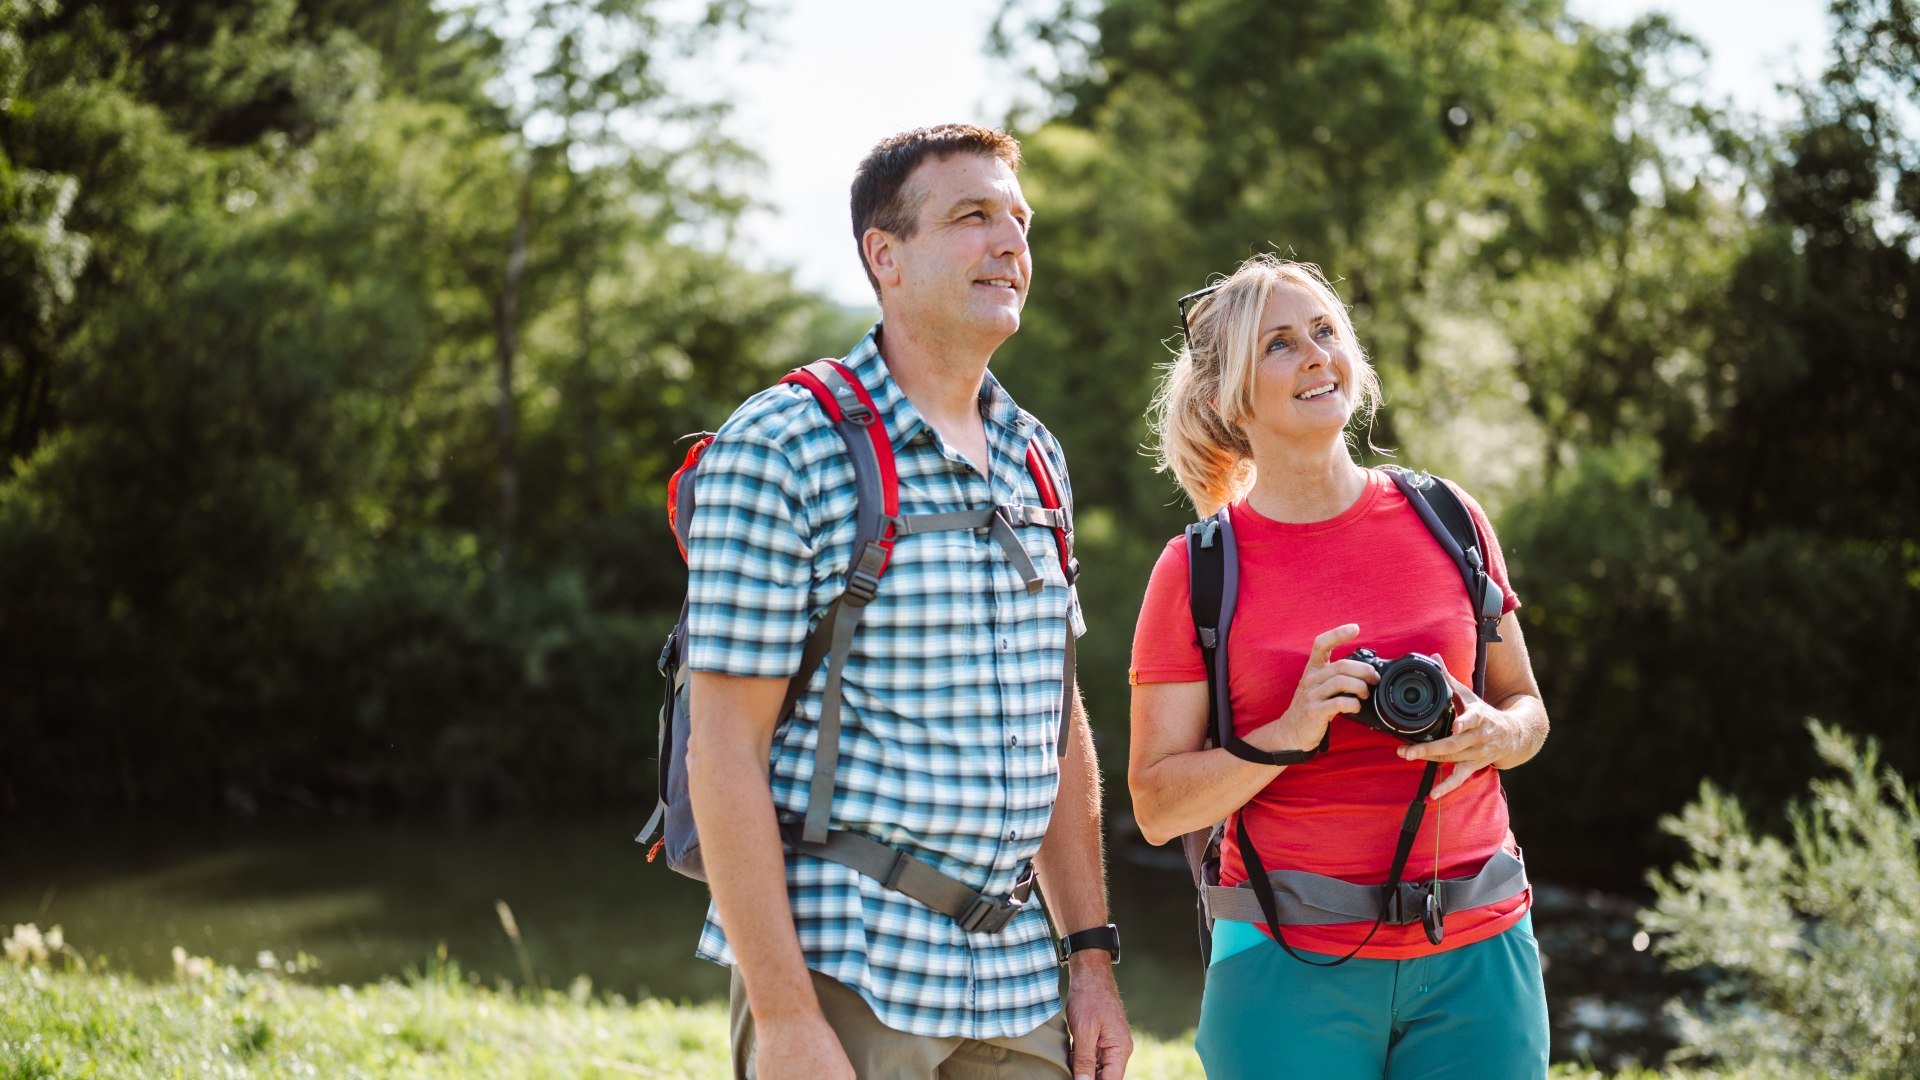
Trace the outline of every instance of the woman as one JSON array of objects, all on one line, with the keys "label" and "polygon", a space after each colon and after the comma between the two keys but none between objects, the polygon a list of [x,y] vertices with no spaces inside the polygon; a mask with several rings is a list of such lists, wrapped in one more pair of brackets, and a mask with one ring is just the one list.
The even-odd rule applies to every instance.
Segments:
[{"label": "woman", "polygon": [[[1182,308],[1188,339],[1154,402],[1162,469],[1170,469],[1204,516],[1224,507],[1237,549],[1237,613],[1225,638],[1234,749],[1211,746],[1206,671],[1190,605],[1189,548],[1184,536],[1169,542],[1150,580],[1134,641],[1130,786],[1139,827],[1155,844],[1228,820],[1222,843],[1220,885],[1247,884],[1244,836],[1264,871],[1293,873],[1303,892],[1368,897],[1344,916],[1309,918],[1269,895],[1234,918],[1218,903],[1197,1043],[1210,1077],[1526,1077],[1546,1074],[1548,1032],[1538,953],[1498,772],[1527,762],[1542,746],[1549,723],[1525,650],[1502,556],[1481,508],[1462,497],[1486,553],[1500,641],[1486,646],[1484,697],[1470,689],[1476,658],[1476,618],[1461,571],[1388,472],[1358,466],[1347,442],[1349,425],[1376,409],[1379,387],[1342,304],[1315,267],[1260,255]],[[1354,722],[1381,676],[1352,654],[1363,646],[1385,660],[1418,653],[1443,663],[1455,710],[1449,735],[1417,743]],[[1397,909],[1371,901],[1392,878],[1414,883]],[[1515,869],[1505,889],[1467,890],[1505,865]],[[1418,821],[1409,852],[1399,841],[1403,823]],[[1468,907],[1442,897],[1494,898]]]}]

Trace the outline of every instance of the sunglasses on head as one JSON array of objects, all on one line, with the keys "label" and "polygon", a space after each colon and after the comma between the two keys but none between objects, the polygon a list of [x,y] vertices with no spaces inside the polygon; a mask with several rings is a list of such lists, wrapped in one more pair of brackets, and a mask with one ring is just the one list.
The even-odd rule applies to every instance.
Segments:
[{"label": "sunglasses on head", "polygon": [[1186,294],[1176,300],[1181,320],[1183,339],[1190,342],[1191,336],[1188,320],[1190,307],[1197,308],[1200,302],[1213,293],[1224,287],[1228,282],[1223,280]]}]

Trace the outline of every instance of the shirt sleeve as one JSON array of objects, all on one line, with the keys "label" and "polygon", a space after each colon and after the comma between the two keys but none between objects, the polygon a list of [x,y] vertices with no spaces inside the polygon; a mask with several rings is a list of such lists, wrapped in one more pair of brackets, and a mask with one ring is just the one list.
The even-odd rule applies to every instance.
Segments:
[{"label": "shirt sleeve", "polygon": [[689,666],[694,670],[740,676],[788,678],[797,671],[808,627],[813,554],[812,531],[805,509],[803,472],[781,447],[754,431],[722,432],[703,455],[695,474],[695,501],[688,539]]},{"label": "shirt sleeve", "polygon": [[1449,481],[1444,481],[1457,494],[1473,520],[1486,549],[1484,553],[1488,574],[1501,590],[1504,598],[1502,614],[1510,613],[1521,606],[1521,600],[1511,586],[1502,549],[1489,518],[1478,502],[1458,486]]},{"label": "shirt sleeve", "polygon": [[1189,682],[1205,680],[1206,670],[1193,626],[1185,535],[1168,542],[1156,564],[1146,589],[1134,637],[1130,683]]}]

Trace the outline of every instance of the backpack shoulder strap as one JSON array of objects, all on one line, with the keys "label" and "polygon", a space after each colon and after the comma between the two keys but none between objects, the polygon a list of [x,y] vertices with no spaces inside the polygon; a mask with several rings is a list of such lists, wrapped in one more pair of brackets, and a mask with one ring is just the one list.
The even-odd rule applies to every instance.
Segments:
[{"label": "backpack shoulder strap", "polygon": [[1029,470],[1034,480],[1043,507],[1050,510],[1056,509],[1062,512],[1059,522],[1049,525],[1055,535],[1063,573],[1070,588],[1075,584],[1079,575],[1080,567],[1074,552],[1073,513],[1071,503],[1065,497],[1065,487],[1038,441],[1034,440],[1028,443],[1026,458]]},{"label": "backpack shoulder strap", "polygon": [[1224,745],[1226,732],[1231,732],[1230,718],[1222,704],[1224,686],[1225,650],[1221,648],[1226,622],[1221,618],[1226,601],[1227,547],[1231,533],[1224,508],[1212,516],[1187,526],[1185,536],[1189,566],[1190,612],[1206,672],[1209,701],[1208,712],[1208,740],[1211,745]]},{"label": "backpack shoulder strap", "polygon": [[1326,749],[1328,742],[1325,735],[1318,747],[1304,751],[1264,751],[1238,737],[1233,725],[1230,693],[1228,635],[1235,614],[1239,577],[1239,565],[1230,509],[1224,507],[1214,515],[1187,527],[1186,538],[1189,560],[1190,607],[1206,673],[1209,695],[1209,736],[1213,744],[1223,747],[1238,758],[1266,765],[1290,765],[1307,761]]},{"label": "backpack shoulder strap", "polygon": [[[1066,490],[1036,438],[1027,444],[1026,460],[1043,508],[1060,513],[1049,526],[1055,537],[1063,575],[1070,591],[1075,586],[1081,568],[1074,554],[1074,538],[1071,503],[1064,496]],[[1076,637],[1070,617],[1065,632],[1060,723],[1056,741],[1057,755],[1064,758],[1069,745],[1072,709],[1076,684]]]},{"label": "backpack shoulder strap", "polygon": [[1484,694],[1486,653],[1488,644],[1502,640],[1496,628],[1503,615],[1504,596],[1486,571],[1483,542],[1472,517],[1451,485],[1436,476],[1387,465],[1385,470],[1434,537],[1456,565],[1472,603],[1477,628],[1475,666],[1471,682],[1476,694]]},{"label": "backpack shoulder strap", "polygon": [[870,396],[854,374],[836,360],[823,359],[788,373],[781,381],[807,388],[844,442],[854,467],[857,489],[855,534],[845,588],[807,640],[798,669],[790,682],[780,716],[789,715],[823,661],[828,661],[803,837],[809,843],[825,843],[837,769],[842,677],[853,634],[879,586],[897,536],[898,483],[890,436]]}]

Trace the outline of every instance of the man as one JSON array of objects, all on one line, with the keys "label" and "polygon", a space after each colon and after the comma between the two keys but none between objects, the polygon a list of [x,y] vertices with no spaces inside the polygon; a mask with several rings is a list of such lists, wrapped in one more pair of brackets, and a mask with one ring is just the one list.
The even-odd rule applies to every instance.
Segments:
[{"label": "man", "polygon": [[[1121,1077],[1132,1046],[1114,981],[1099,830],[1100,788],[1089,728],[1077,693],[1061,694],[1067,635],[1082,632],[1077,602],[1046,528],[1015,529],[1042,581],[1029,588],[1001,537],[984,529],[901,536],[842,673],[838,769],[831,824],[914,856],[988,897],[1023,896],[1016,884],[1031,864],[1059,930],[1075,938],[1062,1017],[1055,941],[1039,904],[1019,908],[996,933],[968,932],[954,919],[841,864],[783,847],[779,824],[805,812],[822,698],[819,676],[784,723],[781,708],[809,628],[846,586],[856,480],[845,445],[803,390],[782,385],[748,400],[723,427],[700,465],[700,504],[689,537],[692,740],[687,754],[690,791],[714,902],[698,952],[734,968],[731,1002],[736,1076],[781,1077]],[[894,450],[903,518],[1039,502],[1025,456],[1032,443],[1064,478],[1064,463],[1053,437],[1017,407],[986,369],[994,350],[1018,328],[1032,270],[1017,142],[1000,132],[949,124],[884,139],[859,166],[851,194],[855,236],[883,318],[843,362],[870,394]]]}]

